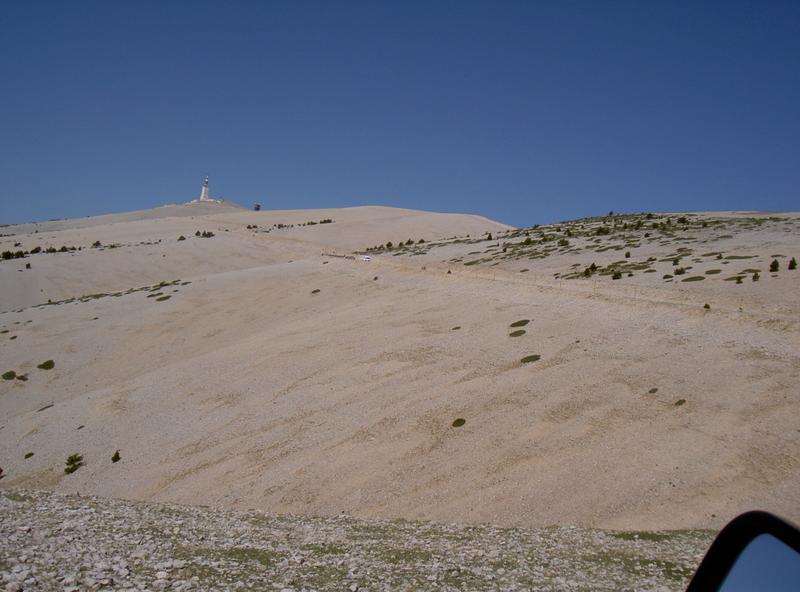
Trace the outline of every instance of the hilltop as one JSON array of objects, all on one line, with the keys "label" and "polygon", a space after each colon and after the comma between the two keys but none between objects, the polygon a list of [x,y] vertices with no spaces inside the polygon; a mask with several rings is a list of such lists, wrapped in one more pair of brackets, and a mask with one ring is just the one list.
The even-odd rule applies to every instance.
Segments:
[{"label": "hilltop", "polygon": [[[432,213],[381,207],[255,212],[216,204],[189,205],[112,217],[3,228],[0,251],[45,251],[0,262],[0,370],[26,377],[0,381],[0,485],[272,512],[539,527],[553,525],[635,529],[716,528],[739,511],[759,507],[799,520],[798,413],[800,271],[788,269],[792,258],[800,257],[800,215],[722,212],[611,216],[517,229],[478,216]],[[74,452],[84,456],[84,467],[65,475],[63,461]]]}]

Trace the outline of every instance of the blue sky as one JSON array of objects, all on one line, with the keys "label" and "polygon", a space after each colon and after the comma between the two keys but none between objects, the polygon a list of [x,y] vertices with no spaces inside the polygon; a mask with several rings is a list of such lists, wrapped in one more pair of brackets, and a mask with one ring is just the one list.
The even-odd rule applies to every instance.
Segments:
[{"label": "blue sky", "polygon": [[258,201],[266,208],[332,207],[371,204],[478,213],[518,226],[615,211],[749,209],[800,210],[800,4],[796,2],[469,2],[465,1],[259,2],[57,2],[4,0],[0,14],[0,223],[78,216],[150,207],[195,198],[204,174],[211,175],[212,194],[249,206]]}]

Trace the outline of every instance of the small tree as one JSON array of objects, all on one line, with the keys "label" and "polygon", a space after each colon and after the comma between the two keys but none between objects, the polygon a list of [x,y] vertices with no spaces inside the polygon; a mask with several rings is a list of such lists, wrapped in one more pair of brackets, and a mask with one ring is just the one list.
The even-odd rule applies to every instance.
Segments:
[{"label": "small tree", "polygon": [[753,276],[752,277],[752,281],[755,282],[759,281],[760,277],[760,275],[758,272],[754,272]]},{"label": "small tree", "polygon": [[770,272],[774,273],[779,271],[779,263],[777,259],[773,259],[773,260],[770,265]]},{"label": "small tree", "polygon": [[788,265],[788,270],[795,270],[797,267],[797,262],[795,258],[796,257],[792,257]]}]

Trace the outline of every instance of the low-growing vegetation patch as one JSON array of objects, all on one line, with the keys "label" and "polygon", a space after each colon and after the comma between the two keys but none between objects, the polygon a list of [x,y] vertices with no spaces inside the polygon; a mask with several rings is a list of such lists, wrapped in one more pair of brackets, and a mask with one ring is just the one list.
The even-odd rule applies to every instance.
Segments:
[{"label": "low-growing vegetation patch", "polygon": [[673,404],[676,406],[681,406],[685,404],[687,400],[683,399],[679,399]]},{"label": "low-growing vegetation patch", "polygon": [[691,282],[702,281],[706,278],[703,276],[691,276],[686,278],[685,278],[681,281],[684,282]]},{"label": "low-growing vegetation patch", "polygon": [[452,427],[456,428],[465,425],[466,421],[464,418],[456,418],[452,423]]},{"label": "low-growing vegetation patch", "polygon": [[311,291],[311,294],[315,294],[320,293],[320,289],[315,289]]},{"label": "low-growing vegetation patch", "polygon": [[712,269],[705,271],[705,274],[708,275],[715,275],[721,273],[721,270],[719,269]]},{"label": "low-growing vegetation patch", "polygon": [[525,330],[521,329],[514,331],[509,334],[510,337],[518,337],[523,335],[527,332]]},{"label": "low-growing vegetation patch", "polygon": [[111,459],[112,463],[117,463],[121,459],[120,455],[119,450],[116,450],[114,454],[112,455]]},{"label": "low-growing vegetation patch", "polygon": [[528,325],[530,321],[529,319],[521,319],[510,324],[510,327],[516,328],[518,327],[522,327]]},{"label": "low-growing vegetation patch", "polygon": [[82,455],[76,453],[71,455],[67,457],[65,464],[64,472],[67,474],[73,473],[79,469],[84,464]]},{"label": "low-growing vegetation patch", "polygon": [[45,361],[38,365],[37,364],[37,368],[44,370],[49,370],[54,368],[54,361],[51,359]]},{"label": "low-growing vegetation patch", "polygon": [[26,459],[26,460],[34,456],[34,454],[33,452],[29,452],[24,455],[24,459]]},{"label": "low-growing vegetation patch", "polygon": [[656,387],[652,387],[648,392],[649,394],[653,394],[657,393],[659,389]]},{"label": "low-growing vegetation patch", "polygon": [[11,370],[7,371],[2,374],[2,379],[7,380],[13,380],[15,379],[17,375],[15,371]]},{"label": "low-growing vegetation patch", "polygon": [[171,298],[171,295],[165,295],[158,297],[154,300],[158,302],[167,300]]},{"label": "low-growing vegetation patch", "polygon": [[529,355],[524,357],[521,359],[521,363],[525,364],[535,362],[541,359],[541,355],[535,354],[531,355]]},{"label": "low-growing vegetation patch", "polygon": [[453,331],[460,330],[461,328],[461,326],[455,326],[450,329]]}]

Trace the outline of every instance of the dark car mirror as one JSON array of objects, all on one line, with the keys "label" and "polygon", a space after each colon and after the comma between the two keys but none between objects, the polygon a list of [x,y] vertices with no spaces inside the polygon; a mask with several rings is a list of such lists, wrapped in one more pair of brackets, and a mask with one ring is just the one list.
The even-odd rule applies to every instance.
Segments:
[{"label": "dark car mirror", "polygon": [[767,592],[780,592],[800,589],[800,531],[793,525],[769,513],[756,511],[743,514],[733,520],[722,530],[712,544],[689,585],[687,592],[713,591],[726,592],[740,592],[756,590]]}]

